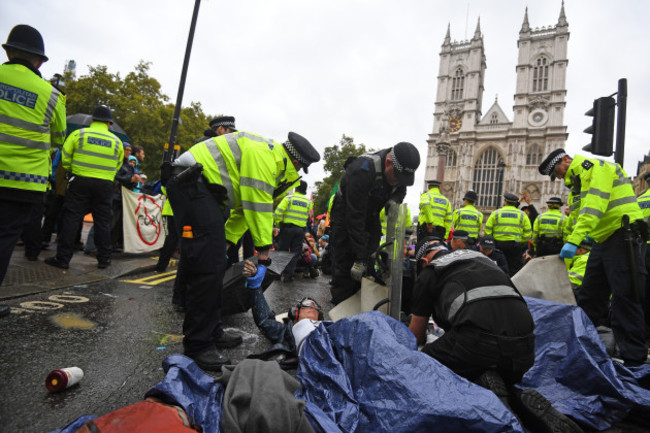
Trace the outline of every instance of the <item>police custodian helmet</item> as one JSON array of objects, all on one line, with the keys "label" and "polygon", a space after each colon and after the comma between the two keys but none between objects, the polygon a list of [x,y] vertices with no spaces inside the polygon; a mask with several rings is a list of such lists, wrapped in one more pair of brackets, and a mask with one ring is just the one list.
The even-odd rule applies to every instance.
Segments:
[{"label": "police custodian helmet", "polygon": [[28,25],[21,24],[15,26],[10,32],[6,43],[1,46],[5,49],[10,48],[18,49],[22,51],[40,56],[45,62],[49,58],[45,55],[43,38],[38,30]]}]

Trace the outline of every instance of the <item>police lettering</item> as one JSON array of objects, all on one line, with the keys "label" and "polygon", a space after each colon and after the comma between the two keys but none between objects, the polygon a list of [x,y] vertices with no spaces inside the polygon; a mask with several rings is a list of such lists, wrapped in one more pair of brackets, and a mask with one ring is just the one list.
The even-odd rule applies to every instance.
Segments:
[{"label": "police lettering", "polygon": [[104,147],[112,147],[112,141],[99,138],[95,137],[88,137],[87,141],[89,145],[90,144],[96,145]]},{"label": "police lettering", "polygon": [[464,219],[476,221],[477,217],[474,215],[462,214],[461,217],[461,219]]},{"label": "police lettering", "polygon": [[446,200],[442,198],[434,197],[434,202],[440,204],[446,205],[447,203],[447,201]]},{"label": "police lettering", "polygon": [[543,218],[542,220],[541,218],[541,224],[555,224],[559,221],[556,219]]},{"label": "police lettering", "polygon": [[35,106],[38,99],[38,94],[19,88],[2,83],[0,83],[0,100],[11,102],[33,109]]},{"label": "police lettering", "polygon": [[294,206],[306,207],[308,206],[307,203],[304,202],[300,200],[295,200],[290,203]]},{"label": "police lettering", "polygon": [[519,215],[515,213],[509,213],[503,212],[505,213],[500,213],[499,216],[506,218],[519,218]]}]

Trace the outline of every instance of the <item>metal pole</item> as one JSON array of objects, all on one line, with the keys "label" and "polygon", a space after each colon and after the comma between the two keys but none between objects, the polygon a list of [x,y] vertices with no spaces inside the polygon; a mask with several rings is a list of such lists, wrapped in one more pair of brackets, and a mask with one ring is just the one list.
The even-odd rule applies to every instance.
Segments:
[{"label": "metal pole", "polygon": [[194,35],[199,8],[200,4],[200,0],[195,0],[195,4],[185,55],[178,92],[177,99],[173,116],[171,131],[169,141],[169,147],[171,150],[174,146],[176,138],[180,114],[184,91],[185,84]]},{"label": "metal pole", "polygon": [[624,159],[625,137],[626,115],[627,85],[627,79],[623,78],[618,80],[617,109],[617,122],[616,141],[615,162],[619,164],[624,169]]}]

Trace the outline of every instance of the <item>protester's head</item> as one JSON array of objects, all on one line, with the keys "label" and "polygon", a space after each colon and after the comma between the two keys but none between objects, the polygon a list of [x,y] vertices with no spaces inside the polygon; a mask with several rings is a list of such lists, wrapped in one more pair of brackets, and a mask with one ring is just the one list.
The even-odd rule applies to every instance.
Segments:
[{"label": "protester's head", "polygon": [[135,144],[132,148],[132,154],[136,157],[138,162],[142,163],[145,158],[145,152],[142,146],[136,145]]},{"label": "protester's head", "polygon": [[135,156],[131,155],[128,158],[128,162],[132,167],[136,167],[137,163],[137,158]]},{"label": "protester's head", "polygon": [[301,194],[306,194],[308,185],[307,181],[301,180],[299,186],[296,187],[296,192],[300,193]]},{"label": "protester's head", "polygon": [[519,199],[515,194],[509,193],[505,193],[504,196],[504,205],[512,206],[517,207],[519,206]]},{"label": "protester's head", "polygon": [[480,251],[484,254],[488,256],[491,255],[495,248],[495,241],[493,237],[488,235],[489,236],[485,236],[480,240],[479,245]]},{"label": "protester's head", "polygon": [[312,298],[306,297],[301,300],[297,305],[293,307],[289,310],[288,315],[289,319],[295,322],[305,319],[316,320],[324,320],[323,312],[321,306]]},{"label": "protester's head", "polygon": [[559,210],[563,204],[561,198],[557,197],[550,197],[546,202],[547,205],[549,209],[554,209]]},{"label": "protester's head", "polygon": [[329,235],[323,235],[319,240],[319,246],[324,247],[328,245],[329,239]]},{"label": "protester's head", "polygon": [[418,150],[413,144],[406,142],[401,142],[393,146],[386,156],[385,161],[384,175],[387,182],[393,186],[401,185],[408,186],[412,186],[414,182],[414,174],[420,163],[420,156]]},{"label": "protester's head", "polygon": [[305,173],[308,173],[308,166],[320,160],[320,155],[316,149],[312,145],[309,141],[300,135],[294,132],[289,132],[287,141],[282,144],[289,155],[296,170],[299,171],[301,167]]},{"label": "protester's head", "polygon": [[113,120],[112,111],[106,106],[102,105],[98,105],[93,109],[92,117],[93,121],[102,122],[109,124],[113,124]]},{"label": "protester's head", "polygon": [[469,233],[464,230],[455,230],[453,233],[453,237],[451,241],[451,249],[454,250],[461,249],[465,249],[468,247],[469,239]]},{"label": "protester's head", "polygon": [[538,168],[539,174],[550,176],[552,182],[556,178],[563,179],[573,159],[561,148],[553,151],[542,161]]},{"label": "protester's head", "polygon": [[478,196],[476,192],[472,190],[468,190],[465,194],[463,198],[464,201],[466,205],[468,204],[472,204],[472,205],[478,201]]},{"label": "protester's head", "polygon": [[38,69],[48,58],[45,54],[43,39],[39,31],[28,25],[21,24],[16,26],[10,31],[6,43],[2,45],[6,53],[9,60],[17,59],[21,59],[28,62]]},{"label": "protester's head", "polygon": [[126,142],[123,142],[124,159],[128,160],[129,156],[131,156],[132,151],[132,147],[130,143]]},{"label": "protester's head", "polygon": [[218,136],[238,131],[237,130],[235,124],[235,117],[231,116],[220,116],[211,120],[209,123],[210,128],[216,133],[216,136]]}]

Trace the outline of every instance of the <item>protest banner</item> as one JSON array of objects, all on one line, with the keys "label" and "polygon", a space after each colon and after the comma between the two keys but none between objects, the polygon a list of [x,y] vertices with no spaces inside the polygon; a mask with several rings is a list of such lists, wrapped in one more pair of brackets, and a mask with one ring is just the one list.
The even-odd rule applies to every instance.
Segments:
[{"label": "protest banner", "polygon": [[162,208],[164,203],[165,195],[149,195],[142,193],[137,193],[122,187],[123,219],[124,251],[128,253],[142,253],[154,251],[160,249],[164,243],[165,237],[165,232],[163,228]]}]

